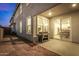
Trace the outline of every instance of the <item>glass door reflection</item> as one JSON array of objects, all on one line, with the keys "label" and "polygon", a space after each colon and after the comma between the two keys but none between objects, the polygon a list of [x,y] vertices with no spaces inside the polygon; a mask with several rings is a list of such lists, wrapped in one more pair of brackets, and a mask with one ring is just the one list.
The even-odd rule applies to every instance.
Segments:
[{"label": "glass door reflection", "polygon": [[60,26],[61,22],[60,24],[60,19],[55,19],[54,22],[54,38],[59,39],[60,39],[60,35],[61,29],[60,30],[61,27]]},{"label": "glass door reflection", "polygon": [[62,24],[61,28],[62,30],[61,34],[62,40],[66,40],[69,41],[70,39],[70,30],[71,32],[70,28],[71,30],[70,21],[71,18],[66,18],[61,20],[63,21],[61,22]]},{"label": "glass door reflection", "polygon": [[70,21],[71,23],[71,17],[66,17],[68,18],[63,18],[59,19],[61,18],[58,19],[58,18],[54,20],[54,38],[57,39],[69,41],[71,41],[70,37],[71,27]]}]

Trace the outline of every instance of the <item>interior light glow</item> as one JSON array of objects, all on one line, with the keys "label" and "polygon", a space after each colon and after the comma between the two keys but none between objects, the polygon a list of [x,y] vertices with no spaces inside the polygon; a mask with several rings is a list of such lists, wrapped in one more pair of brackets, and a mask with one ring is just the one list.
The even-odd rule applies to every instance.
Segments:
[{"label": "interior light glow", "polygon": [[52,14],[50,11],[48,15],[51,16]]},{"label": "interior light glow", "polygon": [[78,5],[76,4],[72,4],[72,7],[76,7]]}]

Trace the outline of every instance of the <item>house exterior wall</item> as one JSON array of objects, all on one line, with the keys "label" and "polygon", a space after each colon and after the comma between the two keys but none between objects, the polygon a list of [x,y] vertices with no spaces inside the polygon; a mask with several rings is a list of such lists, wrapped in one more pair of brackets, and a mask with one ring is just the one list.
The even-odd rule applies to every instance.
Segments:
[{"label": "house exterior wall", "polygon": [[[37,19],[36,15],[38,15],[38,14],[43,12],[44,11],[53,7],[55,5],[51,4],[36,4],[30,3],[32,4],[20,4],[20,5],[17,11],[16,12],[15,17],[13,19],[16,24],[16,31],[18,35],[23,37],[29,40],[34,42],[38,41],[38,39],[36,35],[37,35]],[[52,28],[54,28],[53,24],[54,26],[53,22],[55,19],[56,18],[60,18],[71,17],[71,41],[74,42],[79,43],[79,32],[78,34],[79,30],[79,27],[78,29],[79,22],[78,24],[79,20],[78,21],[79,17],[79,11],[74,11],[76,12],[73,12],[65,14],[58,16],[56,16],[50,19],[49,24],[49,38],[53,38],[54,29]],[[31,16],[31,21],[32,19],[31,24],[31,34],[27,33],[26,30],[27,29],[26,24],[26,20],[28,19],[25,19],[29,16]],[[20,33],[20,31],[19,28],[20,30],[19,26],[20,28],[19,23],[21,19],[22,21],[22,33]],[[22,13],[20,13],[21,9],[20,11],[20,6],[22,6]]]},{"label": "house exterior wall", "polygon": [[[33,30],[31,32],[32,34],[28,34],[26,33],[26,36],[25,36],[25,34],[23,36],[25,36],[27,39],[30,39],[31,41],[38,41],[38,39],[36,35],[36,19],[35,18],[33,18],[36,15],[50,8],[53,7],[53,4],[30,4],[27,6],[27,4],[23,4],[23,11],[26,11],[26,12],[23,12],[23,14],[24,16],[23,17],[24,19],[26,19],[26,17],[28,17],[28,16],[32,16],[32,22],[31,23],[32,23],[31,28]],[[25,21],[25,20],[22,20]],[[26,28],[26,25],[25,25]],[[26,8],[25,8],[26,7]],[[24,24],[25,24],[25,23]],[[25,30],[26,30],[26,29]],[[26,36],[27,36],[27,37]]]},{"label": "house exterior wall", "polygon": [[19,26],[20,14],[20,9],[18,7],[18,11],[17,9],[14,19],[13,17],[13,21],[14,21],[16,25],[15,26],[16,31],[14,31],[18,33],[17,34],[19,33]]},{"label": "house exterior wall", "polygon": [[62,18],[71,17],[71,41],[74,42],[79,43],[79,27],[78,29],[79,23],[79,11],[76,11],[71,13],[65,14],[64,14],[60,16],[53,17],[50,21],[50,27],[51,25],[50,30],[50,35],[53,39],[53,28],[54,28],[52,24],[54,23],[52,22],[56,19],[54,18]]},{"label": "house exterior wall", "polygon": [[[25,4],[20,4],[19,8],[18,8],[15,15],[13,19],[16,24],[16,32],[18,35],[23,37],[29,40],[34,42],[39,40],[37,40],[36,31],[36,18],[34,18],[34,16],[40,13],[41,13],[46,10],[55,6],[56,4],[49,3],[51,4],[48,3],[46,4],[40,3],[33,3],[35,4],[31,3],[29,4],[27,3]],[[28,19],[25,19],[29,16],[31,16],[31,21],[32,19],[31,24],[31,34],[27,33],[26,30],[27,29],[26,24],[26,20]],[[20,33],[20,29],[19,26],[20,28],[19,24],[20,20],[22,20],[22,33]],[[21,9],[20,8],[22,8],[22,12],[21,14]],[[21,6],[22,6],[23,7],[21,7]]]},{"label": "house exterior wall", "polygon": [[78,12],[71,14],[72,18],[72,42],[74,42],[79,43],[79,27],[78,29],[79,23],[79,12]]}]

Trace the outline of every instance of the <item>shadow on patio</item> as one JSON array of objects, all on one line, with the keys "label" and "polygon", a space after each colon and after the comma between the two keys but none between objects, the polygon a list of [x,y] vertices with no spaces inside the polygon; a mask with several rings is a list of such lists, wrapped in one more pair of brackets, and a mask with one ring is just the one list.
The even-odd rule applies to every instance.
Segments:
[{"label": "shadow on patio", "polygon": [[22,38],[21,38],[14,36],[8,35],[4,37],[3,41],[0,41],[0,55],[5,56],[5,55],[8,56],[57,56],[59,55],[46,49],[40,46],[36,45],[35,45],[31,42]]}]

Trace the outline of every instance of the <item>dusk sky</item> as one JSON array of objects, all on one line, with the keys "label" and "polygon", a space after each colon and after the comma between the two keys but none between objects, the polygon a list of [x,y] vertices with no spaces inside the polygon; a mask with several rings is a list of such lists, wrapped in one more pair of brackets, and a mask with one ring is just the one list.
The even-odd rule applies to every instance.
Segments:
[{"label": "dusk sky", "polygon": [[5,27],[9,26],[9,22],[15,10],[16,6],[16,4],[14,3],[0,3],[0,25],[5,26]]}]

